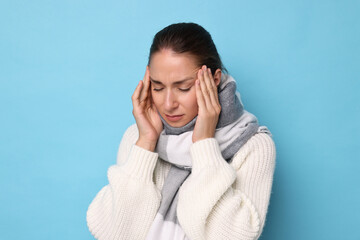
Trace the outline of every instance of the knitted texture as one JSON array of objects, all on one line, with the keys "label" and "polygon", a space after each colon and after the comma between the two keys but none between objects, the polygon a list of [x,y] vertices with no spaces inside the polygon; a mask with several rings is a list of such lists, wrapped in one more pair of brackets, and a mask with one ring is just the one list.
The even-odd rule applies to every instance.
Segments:
[{"label": "knitted texture", "polygon": [[[204,139],[193,144],[190,151],[193,163],[192,172],[180,188],[177,210],[179,222],[189,240],[213,240],[226,239],[230,240],[247,239],[258,239],[263,229],[271,193],[276,155],[275,145],[271,137],[265,133],[257,133],[248,140],[233,157],[230,164],[223,159],[216,139],[212,138]],[[170,167],[170,164],[160,159],[157,153],[149,151],[135,145],[138,138],[138,131],[135,123],[127,129],[120,144],[117,156],[117,163],[109,168],[108,173],[109,184],[103,187],[90,204],[87,213],[87,223],[90,231],[98,240],[112,239],[144,240],[160,205],[161,197],[161,190]]]}]

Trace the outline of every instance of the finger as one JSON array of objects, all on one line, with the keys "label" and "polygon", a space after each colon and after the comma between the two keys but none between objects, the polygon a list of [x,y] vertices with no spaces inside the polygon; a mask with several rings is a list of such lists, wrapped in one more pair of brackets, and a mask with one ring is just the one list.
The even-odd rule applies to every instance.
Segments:
[{"label": "finger", "polygon": [[201,69],[200,72],[201,72],[200,81],[201,91],[203,95],[203,97],[205,101],[205,105],[206,109],[211,110],[210,108],[212,108],[211,100],[209,94],[209,90],[208,90],[205,82],[204,71],[205,73],[204,69]]},{"label": "finger", "polygon": [[139,98],[141,89],[143,84],[141,80],[140,80],[132,96],[132,100],[133,104],[134,107],[138,105],[139,103]]},{"label": "finger", "polygon": [[146,103],[146,106],[151,106],[152,105],[152,101],[150,87],[148,89],[147,98],[145,99]]},{"label": "finger", "polygon": [[201,90],[200,81],[199,76],[200,78],[200,74],[198,74],[198,78],[195,82],[195,86],[197,102],[199,107],[199,111],[206,108],[205,101],[203,97],[202,91]]},{"label": "finger", "polygon": [[218,86],[216,86],[214,77],[211,72],[211,69],[209,69],[209,74],[212,78],[211,84],[215,90],[214,92],[215,94],[216,99],[218,100]]},{"label": "finger", "polygon": [[217,94],[217,88],[215,84],[214,80],[211,74],[211,69],[208,69],[207,73],[208,79],[207,83],[209,84],[207,86],[209,90],[210,97],[213,107],[218,108],[220,104],[219,105],[219,100]]},{"label": "finger", "polygon": [[146,68],[145,74],[143,80],[143,88],[140,94],[140,102],[142,102],[147,99],[149,87],[149,82],[148,80],[149,76],[148,78],[149,74],[148,67],[147,65]]},{"label": "finger", "polygon": [[208,92],[210,100],[211,100],[210,103],[213,107],[217,107],[217,101],[215,97],[214,90],[215,90],[212,84],[214,80],[213,79],[211,75],[210,69],[208,68],[205,72],[204,74],[205,82]]},{"label": "finger", "polygon": [[149,78],[149,73],[148,66],[146,66],[146,69],[145,74],[143,80],[144,86],[140,94],[140,102],[144,101],[147,98],[148,94],[149,87],[150,83]]},{"label": "finger", "polygon": [[211,72],[211,70],[209,67],[208,72],[210,77],[212,81],[210,81],[211,85],[214,90],[216,90],[215,92],[217,92],[217,87],[215,83],[214,77],[213,76]]},{"label": "finger", "polygon": [[147,77],[148,85],[148,98],[149,102],[148,100],[149,105],[147,106],[151,106],[155,104],[154,103],[152,95],[151,86],[152,84],[150,80],[150,74],[149,69],[147,66],[148,70],[148,79]]}]

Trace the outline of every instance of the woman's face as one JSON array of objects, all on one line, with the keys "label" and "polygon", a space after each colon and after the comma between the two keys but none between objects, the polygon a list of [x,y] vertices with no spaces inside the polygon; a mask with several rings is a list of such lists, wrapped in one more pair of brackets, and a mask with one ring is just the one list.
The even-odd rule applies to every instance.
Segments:
[{"label": "woman's face", "polygon": [[151,86],[151,94],[155,105],[160,114],[171,127],[180,127],[185,125],[193,119],[198,113],[198,107],[195,89],[195,81],[197,78],[197,73],[200,68],[196,64],[194,57],[186,53],[178,54],[166,49],[167,50],[161,50],[152,55],[149,67]]}]

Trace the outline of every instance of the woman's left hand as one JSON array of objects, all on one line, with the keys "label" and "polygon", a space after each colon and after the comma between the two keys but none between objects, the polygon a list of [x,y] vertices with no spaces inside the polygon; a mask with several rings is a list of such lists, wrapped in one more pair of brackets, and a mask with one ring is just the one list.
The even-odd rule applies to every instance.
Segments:
[{"label": "woman's left hand", "polygon": [[194,143],[197,141],[207,138],[213,138],[215,135],[215,131],[221,109],[221,106],[219,102],[217,88],[210,69],[209,69],[204,65],[198,72],[198,78],[195,83],[197,101],[199,109],[198,112],[198,116],[195,125],[192,137],[192,142]]}]

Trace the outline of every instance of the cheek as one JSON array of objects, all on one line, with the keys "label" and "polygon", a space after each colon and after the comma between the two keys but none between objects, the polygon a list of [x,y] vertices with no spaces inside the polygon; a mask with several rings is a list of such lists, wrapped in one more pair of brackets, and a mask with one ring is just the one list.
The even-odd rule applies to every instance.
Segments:
[{"label": "cheek", "polygon": [[152,92],[152,97],[154,104],[158,110],[160,108],[163,102],[162,97],[157,93]]},{"label": "cheek", "polygon": [[183,102],[184,107],[188,110],[192,112],[197,112],[198,106],[196,96],[195,90],[194,92],[190,92],[188,95],[184,97]]}]

